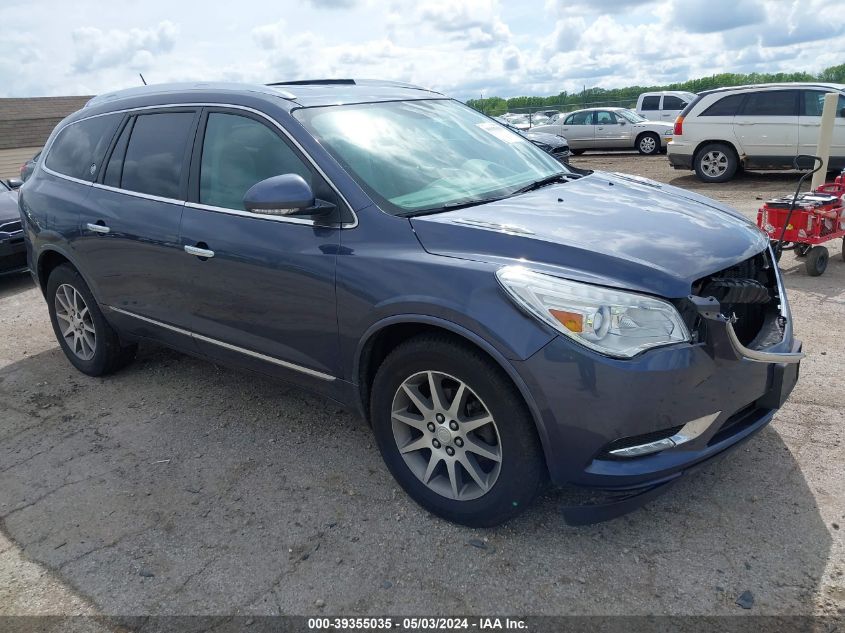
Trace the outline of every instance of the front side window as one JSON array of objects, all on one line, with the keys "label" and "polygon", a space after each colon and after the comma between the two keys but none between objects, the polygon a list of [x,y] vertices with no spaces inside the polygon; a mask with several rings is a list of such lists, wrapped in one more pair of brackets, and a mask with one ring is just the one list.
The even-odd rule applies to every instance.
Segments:
[{"label": "front side window", "polygon": [[647,96],[643,98],[642,103],[641,110],[646,111],[656,111],[660,109],[660,96]]},{"label": "front side window", "polygon": [[55,172],[82,180],[93,181],[99,165],[106,151],[122,115],[114,114],[89,118],[66,126],[58,134],[50,149],[45,162],[45,166]]},{"label": "front side window", "polygon": [[583,111],[581,112],[577,112],[569,116],[565,121],[565,125],[593,125],[593,111]]},{"label": "front side window", "polygon": [[648,120],[637,113],[631,110],[624,109],[618,111],[617,114],[626,119],[632,123],[638,123],[643,122]]},{"label": "front side window", "polygon": [[207,205],[244,211],[243,198],[247,190],[255,184],[273,176],[294,173],[300,175],[312,186],[312,173],[289,146],[273,131],[265,125],[253,119],[238,115],[222,113],[210,113],[207,119],[200,168],[199,202]]},{"label": "front side window", "polygon": [[183,165],[193,127],[194,112],[169,112],[140,115],[136,118],[126,148],[120,180],[120,188],[167,198],[180,198],[180,184],[182,179]]},{"label": "front side window", "polygon": [[297,109],[293,113],[315,138],[334,156],[385,211],[399,215],[438,211],[453,206],[478,203],[515,194],[518,190],[539,180],[567,172],[561,164],[520,135],[468,107],[451,100],[430,100],[383,102]]},{"label": "front side window", "polygon": [[756,92],[748,94],[747,98],[742,108],[741,114],[748,116],[795,116],[797,113],[796,97],[798,96],[798,91],[792,90],[784,90],[780,91],[766,91]]},{"label": "front side window", "polygon": [[681,110],[688,104],[678,97],[672,95],[664,96],[663,105],[663,110]]},{"label": "front side window", "polygon": [[596,114],[597,125],[609,125],[617,123],[616,117],[612,113],[605,111],[598,111]]}]

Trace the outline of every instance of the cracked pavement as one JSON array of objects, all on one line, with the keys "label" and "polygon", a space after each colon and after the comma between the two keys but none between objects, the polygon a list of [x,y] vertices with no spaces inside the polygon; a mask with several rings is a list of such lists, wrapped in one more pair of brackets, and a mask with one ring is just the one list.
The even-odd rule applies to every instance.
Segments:
[{"label": "cracked pavement", "polygon": [[[0,364],[0,615],[94,613],[139,616],[154,614],[564,614],[738,614],[737,596],[750,589],[756,614],[841,614],[845,612],[845,479],[842,398],[845,393],[845,264],[835,243],[826,275],[810,279],[790,252],[782,262],[799,336],[807,352],[796,391],[772,424],[739,449],[692,475],[643,509],[609,523],[579,528],[566,526],[557,511],[569,493],[552,489],[520,518],[498,529],[478,530],[454,526],[428,515],[405,496],[385,470],[367,425],[327,401],[272,380],[218,366],[152,345],[143,345],[136,362],[115,376],[97,380],[77,373],[63,357],[53,337],[42,297],[25,277],[0,279],[0,315],[5,335]],[[684,172],[671,172],[664,157],[588,154],[574,160],[579,166],[637,173],[718,197],[752,216],[762,198],[790,190],[792,175],[744,176],[724,186],[705,186]]]}]

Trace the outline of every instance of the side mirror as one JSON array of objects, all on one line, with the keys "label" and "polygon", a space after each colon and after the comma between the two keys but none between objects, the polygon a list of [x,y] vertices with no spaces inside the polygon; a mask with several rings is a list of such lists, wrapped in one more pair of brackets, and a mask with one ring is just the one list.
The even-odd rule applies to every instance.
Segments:
[{"label": "side mirror", "polygon": [[621,120],[617,122],[619,123],[618,124],[622,126],[626,125],[626,121]]},{"label": "side mirror", "polygon": [[23,181],[21,179],[17,178],[11,178],[7,180],[7,183],[10,188],[14,190],[18,189],[23,185]]},{"label": "side mirror", "polygon": [[259,214],[281,216],[318,216],[327,214],[335,209],[335,205],[315,198],[313,191],[303,178],[297,174],[285,174],[272,177],[259,182],[252,186],[245,194],[243,200],[245,209],[253,213]]}]

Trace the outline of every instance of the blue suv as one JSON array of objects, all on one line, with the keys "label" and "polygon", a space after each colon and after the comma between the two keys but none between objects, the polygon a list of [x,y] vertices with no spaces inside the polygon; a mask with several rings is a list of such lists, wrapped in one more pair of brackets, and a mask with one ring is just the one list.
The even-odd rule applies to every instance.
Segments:
[{"label": "blue suv", "polygon": [[547,480],[613,492],[611,503],[571,510],[571,522],[596,521],[627,511],[662,491],[687,471],[749,437],[770,421],[797,381],[800,353],[779,271],[765,236],[740,214],[706,197],[640,178],[568,168],[501,124],[436,92],[392,82],[335,80],[269,85],[204,84],[151,86],[98,96],[57,126],[19,199],[30,268],[45,296],[55,335],[71,364],[93,377],[116,371],[133,358],[138,341],[153,340],[193,354],[279,377],[355,409],[370,421],[383,458],[395,478],[418,504],[449,520],[477,527],[498,524],[524,510]]}]

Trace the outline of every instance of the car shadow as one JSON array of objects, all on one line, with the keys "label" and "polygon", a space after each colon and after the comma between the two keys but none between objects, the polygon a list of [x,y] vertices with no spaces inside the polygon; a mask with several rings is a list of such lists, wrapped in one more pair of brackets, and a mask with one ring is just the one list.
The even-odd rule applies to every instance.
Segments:
[{"label": "car shadow", "polygon": [[44,565],[106,613],[126,616],[156,614],[396,613],[539,614],[590,613],[737,613],[736,596],[751,590],[757,612],[809,613],[831,550],[831,538],[799,464],[774,424],[725,458],[680,481],[671,492],[637,512],[604,524],[575,528],[564,524],[558,509],[569,493],[552,489],[518,519],[492,530],[476,530],[449,524],[426,513],[407,498],[384,468],[368,426],[328,401],[253,374],[240,373],[157,347],[144,345],[135,364],[108,379],[89,378],[74,371],[57,348],[0,368],[0,399],[8,405],[0,426],[0,515],[4,532],[32,559]]},{"label": "car shadow", "polygon": [[28,271],[0,275],[0,300],[10,297],[30,289],[35,285]]}]

